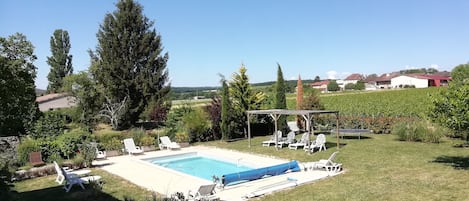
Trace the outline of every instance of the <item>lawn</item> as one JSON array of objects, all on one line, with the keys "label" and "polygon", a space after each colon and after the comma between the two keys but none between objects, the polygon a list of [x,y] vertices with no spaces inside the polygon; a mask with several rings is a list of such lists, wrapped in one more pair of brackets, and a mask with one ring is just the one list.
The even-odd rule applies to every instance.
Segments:
[{"label": "lawn", "polygon": [[[376,135],[370,134],[360,139],[346,139],[341,141],[340,152],[335,160],[343,163],[345,170],[344,174],[263,197],[259,200],[467,200],[469,193],[469,149],[459,148],[455,146],[462,141],[448,139],[439,144],[432,144],[396,141],[396,136],[390,135]],[[79,188],[74,187],[71,193],[65,193],[59,186],[54,183],[54,176],[39,178],[16,183],[13,188],[19,192],[15,195],[21,200],[81,200],[85,199],[98,200],[123,200],[124,196],[130,197],[136,200],[144,200],[150,193],[115,176],[95,168],[95,173],[101,175],[106,182],[101,192],[90,190],[83,191]],[[294,150],[282,149],[277,151],[271,147],[262,147],[260,142],[269,137],[257,137],[252,139],[252,147],[248,149],[246,140],[227,143],[218,141],[202,143],[199,145],[219,147],[301,161],[313,161],[327,157],[336,149],[335,138],[328,136],[327,151],[307,155],[303,150]]]}]

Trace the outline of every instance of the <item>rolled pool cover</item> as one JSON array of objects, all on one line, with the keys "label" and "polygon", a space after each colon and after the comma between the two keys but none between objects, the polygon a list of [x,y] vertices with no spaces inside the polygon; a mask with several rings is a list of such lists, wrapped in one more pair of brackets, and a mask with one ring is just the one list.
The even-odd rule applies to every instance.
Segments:
[{"label": "rolled pool cover", "polygon": [[226,186],[230,184],[235,182],[248,181],[256,180],[267,176],[274,176],[286,173],[287,172],[294,172],[299,171],[301,170],[296,160],[290,162],[282,164],[266,167],[235,173],[227,174],[222,176],[222,182],[223,186]]}]

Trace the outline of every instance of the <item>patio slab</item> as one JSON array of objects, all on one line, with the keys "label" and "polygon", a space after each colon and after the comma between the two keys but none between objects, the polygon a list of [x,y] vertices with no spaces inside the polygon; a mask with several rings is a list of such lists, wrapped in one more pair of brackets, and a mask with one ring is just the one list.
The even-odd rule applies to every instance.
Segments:
[{"label": "patio slab", "polygon": [[[97,165],[102,169],[111,173],[119,176],[137,185],[152,191],[155,191],[161,194],[169,195],[177,192],[181,192],[187,195],[189,191],[195,192],[202,185],[210,184],[213,182],[148,163],[141,159],[193,152],[198,152],[204,155],[207,155],[255,167],[263,167],[275,165],[288,162],[287,160],[266,156],[243,153],[236,151],[210,147],[200,146],[193,146],[177,150],[165,150],[146,152],[144,154],[131,156],[125,155],[114,157],[110,157],[105,160],[94,161],[93,164]],[[265,192],[269,193],[269,188],[273,191],[280,190],[283,186],[279,185],[295,179],[295,186],[326,178],[332,176],[325,171],[315,170],[309,171],[294,172],[230,186],[221,189],[217,189],[217,195],[223,200],[246,200],[246,195],[252,195],[253,192]],[[293,186],[289,183],[287,187]]]}]

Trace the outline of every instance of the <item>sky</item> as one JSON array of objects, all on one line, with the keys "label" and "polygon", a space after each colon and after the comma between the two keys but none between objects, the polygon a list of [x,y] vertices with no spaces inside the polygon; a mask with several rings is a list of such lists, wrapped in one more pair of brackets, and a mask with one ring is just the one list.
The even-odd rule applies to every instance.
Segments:
[{"label": "sky", "polygon": [[[284,78],[288,80],[297,79],[299,75],[304,79],[314,79],[316,75],[323,79],[341,79],[352,73],[369,74],[380,74],[404,69],[433,67],[438,69],[450,71],[454,66],[469,62],[469,1],[465,0],[387,0],[380,1],[370,0],[217,0],[139,0],[145,16],[155,22],[154,28],[161,35],[164,51],[169,53],[168,68],[171,86],[180,87],[220,86],[220,74],[229,79],[244,63],[251,83],[275,81],[277,76],[277,63],[281,66]],[[97,41],[96,34],[106,14],[114,12],[116,1],[94,0],[82,0],[78,1],[66,0],[0,0],[0,37],[7,37],[17,32],[24,34],[35,47],[35,53],[38,58],[35,62],[38,71],[36,82],[37,88],[46,89],[48,84],[47,77],[51,67],[45,62],[50,54],[50,39],[55,29],[65,29],[70,35],[74,72],[87,70],[91,62],[87,51],[96,49]]]}]

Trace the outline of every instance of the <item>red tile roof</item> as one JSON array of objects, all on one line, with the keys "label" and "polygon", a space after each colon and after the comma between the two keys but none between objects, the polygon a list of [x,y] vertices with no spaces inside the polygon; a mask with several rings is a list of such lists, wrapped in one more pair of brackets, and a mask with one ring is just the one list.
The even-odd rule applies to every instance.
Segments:
[{"label": "red tile roof", "polygon": [[324,80],[326,81],[322,81],[311,83],[311,86],[318,86],[327,85],[331,82],[328,80]]},{"label": "red tile roof", "polygon": [[356,73],[349,75],[348,77],[343,80],[364,80],[364,76],[360,74]]}]

